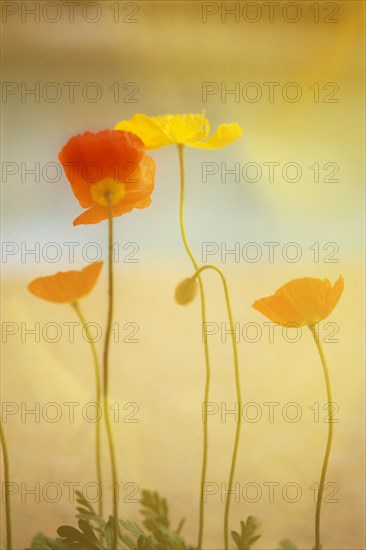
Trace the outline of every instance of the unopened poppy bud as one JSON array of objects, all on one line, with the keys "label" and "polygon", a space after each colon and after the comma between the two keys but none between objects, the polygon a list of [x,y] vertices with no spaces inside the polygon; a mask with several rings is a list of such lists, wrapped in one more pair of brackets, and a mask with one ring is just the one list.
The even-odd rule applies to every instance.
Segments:
[{"label": "unopened poppy bud", "polygon": [[180,305],[186,305],[193,301],[197,293],[198,289],[197,282],[195,278],[186,278],[177,285],[175,292],[175,298],[176,302]]}]

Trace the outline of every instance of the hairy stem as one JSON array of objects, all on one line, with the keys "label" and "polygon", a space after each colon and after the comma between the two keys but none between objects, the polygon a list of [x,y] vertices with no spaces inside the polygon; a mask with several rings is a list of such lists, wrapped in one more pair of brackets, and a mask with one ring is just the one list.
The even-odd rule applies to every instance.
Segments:
[{"label": "hairy stem", "polygon": [[[86,334],[88,341],[90,345],[93,359],[95,375],[96,401],[98,411],[101,410],[102,395],[100,375],[100,370],[98,357],[95,344],[91,336],[88,325],[77,301],[70,304],[76,313]],[[96,463],[97,479],[100,490],[100,497],[98,501],[98,514],[103,518],[103,487],[102,478],[101,455],[101,426],[98,418],[96,422],[95,429]]]},{"label": "hairy stem", "polygon": [[309,326],[311,331],[319,353],[323,369],[325,379],[328,404],[328,432],[327,443],[322,466],[318,495],[316,506],[315,523],[315,550],[321,550],[320,535],[320,526],[321,508],[323,497],[324,487],[329,459],[332,445],[333,433],[333,422],[332,399],[331,387],[329,374],[321,342],[314,326]]},{"label": "hairy stem", "polygon": [[198,276],[203,270],[212,269],[218,273],[222,281],[225,297],[229,321],[232,343],[234,362],[235,381],[236,385],[237,400],[239,412],[235,436],[234,444],[229,477],[227,495],[224,518],[224,546],[225,550],[228,550],[229,546],[229,517],[231,500],[231,496],[236,464],[237,460],[239,446],[242,421],[242,402],[238,355],[235,328],[227,282],[225,277],[221,270],[215,266],[211,265],[205,265],[197,270],[194,276]]},{"label": "hairy stem", "polygon": [[114,523],[114,539],[117,550],[118,540],[118,500],[119,496],[117,468],[111,423],[109,411],[109,357],[111,330],[113,318],[114,292],[113,255],[113,219],[112,206],[110,196],[107,196],[108,208],[108,300],[108,309],[106,329],[103,357],[103,387],[104,415],[110,456],[112,479],[113,484],[112,489],[112,500]]},{"label": "hairy stem", "polygon": [[[201,550],[202,546],[204,526],[204,487],[206,479],[208,452],[208,428],[207,423],[203,423],[203,452],[201,474],[199,512],[199,524],[197,548]],[[183,145],[178,144],[178,149],[180,169],[180,227],[182,240],[186,251],[196,272],[198,268],[198,265],[189,246],[186,235],[184,219],[185,186],[184,163],[184,154]],[[209,399],[210,383],[211,374],[210,373],[210,362],[207,335],[207,328],[206,305],[204,288],[202,278],[198,274],[198,279],[200,292],[201,306],[201,311],[202,327],[204,346],[206,375],[204,393],[204,403],[207,403]]]},{"label": "hairy stem", "polygon": [[10,496],[8,492],[9,482],[10,484],[9,467],[9,460],[6,442],[1,420],[0,421],[0,437],[3,456],[4,470],[5,501],[6,530],[6,546],[7,550],[12,550],[12,538],[11,519],[11,515]]}]

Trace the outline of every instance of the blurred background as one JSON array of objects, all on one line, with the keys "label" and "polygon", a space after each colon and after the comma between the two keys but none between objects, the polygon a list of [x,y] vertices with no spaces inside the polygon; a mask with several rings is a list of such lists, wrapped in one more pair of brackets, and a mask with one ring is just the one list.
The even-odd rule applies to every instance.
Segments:
[{"label": "blurred background", "polygon": [[[228,148],[211,151],[186,149],[186,220],[188,240],[200,264],[210,242],[208,260],[226,271],[239,333],[239,350],[244,403],[256,403],[244,419],[236,477],[240,494],[233,500],[230,527],[237,530],[242,519],[255,514],[261,523],[262,538],[254,546],[260,550],[274,549],[281,539],[290,538],[302,549],[312,548],[315,506],[313,485],[319,478],[327,431],[324,420],[325,388],[319,358],[310,336],[304,331],[295,343],[278,328],[271,341],[265,319],[249,307],[255,299],[272,293],[281,285],[295,277],[345,278],[345,293],[323,329],[324,345],[331,375],[334,399],[339,408],[328,475],[328,502],[323,505],[322,527],[324,550],[364,549],[364,183],[364,2],[358,1],[273,3],[257,2],[182,2],[174,1],[50,3],[2,2],[2,251],[3,255],[1,399],[14,413],[3,416],[11,460],[11,476],[18,489],[12,500],[16,548],[25,548],[38,530],[53,536],[59,524],[74,524],[74,503],[70,503],[68,484],[75,482],[80,490],[94,480],[94,424],[83,419],[82,406],[95,399],[90,351],[77,326],[72,344],[67,323],[77,322],[71,308],[38,301],[25,288],[30,279],[62,270],[79,269],[106,254],[106,224],[72,227],[72,220],[82,211],[56,162],[59,149],[74,134],[108,128],[138,112],[152,115],[206,111],[213,132],[221,122],[237,122],[243,127],[243,137]],[[137,521],[139,504],[130,502],[128,482],[158,491],[168,499],[174,524],[186,516],[184,532],[189,543],[196,543],[202,446],[201,408],[204,385],[204,362],[198,301],[183,309],[172,300],[176,283],[192,273],[180,239],[178,218],[179,176],[176,148],[170,147],[151,152],[158,165],[152,207],[115,219],[115,237],[119,247],[115,318],[121,334],[112,351],[111,400],[122,413],[113,426],[117,443],[122,496],[120,516]],[[227,483],[235,426],[232,414],[223,422],[219,412],[209,419],[209,459],[207,479],[218,491],[207,498],[204,550],[217,550],[223,546],[223,484]],[[235,400],[231,344],[225,333],[227,318],[220,282],[214,273],[206,273],[208,319],[218,331],[210,337],[212,364],[211,401],[232,410]],[[106,316],[106,268],[95,290],[82,304],[87,320],[103,324]],[[302,414],[297,422],[286,421],[287,403],[296,403]],[[60,420],[49,421],[47,403],[57,403],[62,412]],[[136,422],[128,422],[128,403],[137,403]],[[81,403],[71,423],[66,403]],[[269,421],[267,402],[278,403],[273,423]],[[57,323],[61,333],[47,333],[47,323]],[[20,413],[40,406],[40,418]],[[48,483],[56,483],[62,494],[46,490]],[[272,259],[265,243],[276,243]],[[259,407],[261,415],[257,422],[249,421]],[[133,338],[127,322],[139,327]],[[275,484],[274,500],[269,498],[270,483]],[[110,475],[105,451],[105,480]],[[39,341],[27,330],[39,331]],[[318,406],[321,421],[313,421]]]}]

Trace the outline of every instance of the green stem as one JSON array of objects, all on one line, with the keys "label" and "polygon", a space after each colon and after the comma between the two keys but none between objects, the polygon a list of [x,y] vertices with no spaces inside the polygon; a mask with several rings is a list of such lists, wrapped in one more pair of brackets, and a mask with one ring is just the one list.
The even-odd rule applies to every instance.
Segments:
[{"label": "green stem", "polygon": [[203,270],[211,269],[217,272],[221,279],[223,284],[231,334],[234,360],[235,382],[236,384],[237,400],[239,411],[239,415],[236,430],[231,465],[228,484],[227,498],[226,502],[224,518],[224,548],[228,550],[229,546],[229,516],[231,500],[231,496],[240,439],[240,435],[242,423],[242,402],[238,355],[235,328],[233,317],[228,287],[225,277],[221,270],[215,266],[211,265],[205,265],[197,270],[194,276],[198,276]]},{"label": "green stem", "polygon": [[[80,321],[82,326],[85,331],[88,341],[90,344],[93,360],[95,373],[96,401],[98,411],[101,411],[101,391],[100,370],[96,347],[90,333],[88,325],[82,313],[78,302],[73,302],[71,305]],[[103,487],[102,478],[101,455],[101,429],[99,419],[97,419],[95,428],[96,462],[97,478],[99,487],[101,492],[99,501],[98,502],[98,512],[101,517],[103,517]]]},{"label": "green stem", "polygon": [[6,545],[7,550],[12,550],[12,536],[11,521],[11,517],[10,496],[8,492],[9,478],[9,460],[8,455],[7,446],[1,420],[0,421],[0,436],[2,451],[3,453],[4,471],[5,501],[6,528],[6,533],[7,547]]},{"label": "green stem", "polygon": [[[208,450],[208,426],[206,421],[203,425],[203,451],[201,475],[199,513],[199,525],[197,549],[201,550],[203,537],[204,523],[204,486],[206,478]],[[199,267],[193,255],[188,243],[185,230],[184,217],[185,184],[184,169],[184,160],[183,145],[177,144],[178,149],[180,169],[180,227],[183,243],[186,251],[194,267],[196,272]],[[206,374],[204,394],[204,403],[207,403],[209,399],[210,381],[210,362],[207,335],[206,303],[203,283],[202,278],[198,276],[201,304],[201,314],[203,331]]]},{"label": "green stem", "polygon": [[314,326],[309,326],[311,331],[319,353],[323,369],[326,385],[328,405],[328,435],[326,449],[323,461],[319,486],[318,496],[316,505],[315,526],[315,550],[321,550],[320,537],[320,524],[321,508],[323,497],[324,487],[326,475],[332,443],[333,435],[333,422],[332,399],[331,384],[323,349],[318,335]]},{"label": "green stem", "polygon": [[117,550],[119,529],[118,528],[118,478],[114,444],[109,409],[109,355],[111,331],[113,316],[114,281],[113,268],[113,217],[112,206],[110,196],[107,196],[108,208],[108,309],[103,359],[103,385],[104,413],[107,436],[110,455],[112,479],[113,484],[112,491],[112,500],[114,523],[114,539]]}]

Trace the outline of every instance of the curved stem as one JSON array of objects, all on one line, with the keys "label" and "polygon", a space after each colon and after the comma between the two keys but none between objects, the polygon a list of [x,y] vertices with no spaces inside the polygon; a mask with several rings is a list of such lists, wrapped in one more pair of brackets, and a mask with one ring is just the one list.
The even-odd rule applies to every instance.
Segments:
[{"label": "curved stem", "polygon": [[114,444],[109,409],[109,400],[108,396],[109,382],[109,355],[111,331],[113,316],[114,283],[113,268],[113,216],[111,200],[109,195],[107,196],[108,208],[108,298],[108,309],[106,329],[103,357],[103,385],[104,415],[108,442],[110,455],[112,479],[113,484],[112,489],[112,500],[114,523],[114,539],[116,550],[118,545],[118,535],[119,531],[118,526],[118,478]]},{"label": "curved stem", "polygon": [[326,475],[332,443],[333,435],[333,421],[332,400],[332,396],[330,380],[323,349],[318,335],[314,326],[309,326],[311,331],[319,353],[323,369],[326,385],[328,405],[328,433],[326,449],[323,461],[319,486],[318,496],[316,505],[315,526],[315,550],[320,550],[321,546],[320,541],[320,521],[321,509]]},{"label": "curved stem", "polygon": [[11,521],[11,517],[10,496],[8,492],[9,478],[9,460],[8,455],[7,446],[1,420],[0,421],[0,437],[2,450],[3,454],[4,470],[5,499],[6,530],[7,550],[12,550],[12,536]]},{"label": "curved stem", "polygon": [[[98,411],[101,411],[101,397],[102,393],[101,391],[100,370],[96,347],[90,333],[88,325],[82,313],[78,302],[73,302],[71,305],[79,319],[84,330],[91,348],[93,359],[95,374],[96,402]],[[102,479],[101,456],[101,428],[99,420],[97,418],[95,429],[96,461],[97,479],[100,490],[100,498],[98,501],[98,512],[101,517],[103,517],[103,486]]]},{"label": "curved stem", "polygon": [[235,329],[228,287],[225,277],[221,270],[215,266],[211,265],[205,265],[197,270],[194,277],[198,276],[203,270],[211,269],[217,272],[221,279],[223,284],[229,320],[232,341],[234,361],[235,381],[236,384],[237,400],[239,411],[239,415],[236,429],[234,445],[228,484],[227,496],[224,519],[224,548],[227,550],[229,547],[229,516],[231,500],[231,496],[237,458],[239,446],[242,421],[242,400],[240,382],[239,364]]},{"label": "curved stem", "polygon": [[[204,486],[206,479],[208,448],[208,430],[207,421],[203,425],[203,451],[201,475],[199,513],[199,525],[197,549],[201,550],[203,537],[204,523]],[[198,265],[190,249],[186,236],[184,220],[185,179],[184,176],[184,162],[183,145],[177,144],[178,149],[180,169],[180,227],[183,243],[186,251],[196,271],[198,270]],[[207,403],[209,399],[210,381],[210,362],[207,335],[207,328],[206,305],[204,289],[203,283],[201,278],[198,274],[198,279],[200,292],[201,306],[201,313],[203,333],[206,373],[204,396],[204,403]]]}]

